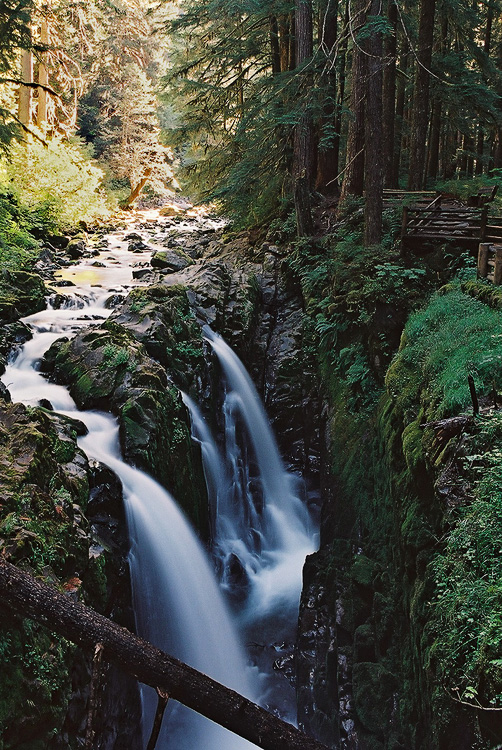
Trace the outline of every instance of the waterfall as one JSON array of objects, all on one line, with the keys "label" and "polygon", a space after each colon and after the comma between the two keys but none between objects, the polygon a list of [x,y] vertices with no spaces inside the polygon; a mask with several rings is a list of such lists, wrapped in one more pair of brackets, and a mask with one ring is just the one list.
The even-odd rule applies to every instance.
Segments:
[{"label": "waterfall", "polygon": [[[196,404],[185,395],[184,400],[191,413],[193,438],[200,443],[213,520],[214,553],[219,563],[222,585],[236,605],[237,619],[249,640],[281,641],[294,639],[305,557],[317,549],[317,534],[301,495],[297,478],[285,470],[266,414],[250,377],[240,360],[220,336],[205,327],[204,332],[220,363],[225,381],[223,445],[221,451]],[[290,706],[288,719],[294,721],[294,708]],[[267,703],[268,698],[262,695],[262,701]]]},{"label": "waterfall", "polygon": [[[89,434],[78,441],[87,455],[108,465],[122,481],[130,540],[130,564],[137,632],[154,644],[250,698],[261,702],[294,723],[294,689],[277,687],[273,680],[287,682],[271,668],[280,643],[294,640],[304,559],[316,548],[315,532],[295,477],[285,471],[268,420],[250,378],[241,362],[220,337],[205,328],[205,335],[220,362],[225,382],[225,397],[223,405],[224,437],[221,451],[194,402],[184,397],[192,415],[193,437],[200,442],[212,511],[214,555],[220,569],[222,589],[233,595],[233,615],[229,611],[205,552],[172,497],[151,478],[121,459],[116,420],[109,414],[78,411],[66,388],[49,382],[37,370],[38,363],[51,344],[61,336],[71,336],[94,321],[102,321],[112,312],[104,306],[111,292],[125,293],[138,256],[127,251],[126,231],[110,237],[108,249],[92,260],[84,259],[61,273],[72,284],[73,299],[59,309],[51,308],[24,319],[35,334],[18,352],[2,377],[14,400],[33,405],[46,398],[56,411],[78,418],[88,426]],[[253,746],[172,701],[167,709],[157,750],[244,750]],[[272,657],[254,658],[256,668],[249,667],[240,644],[243,635],[250,642],[269,644]],[[150,731],[156,703],[154,690],[142,688],[145,742]],[[148,262],[149,252],[144,253],[141,262]]]},{"label": "waterfall", "polygon": [[[87,455],[109,466],[122,481],[130,540],[130,561],[134,606],[138,633],[146,639],[203,672],[252,699],[256,699],[257,691],[240,642],[206,554],[184,516],[168,493],[150,477],[125,463],[121,458],[116,420],[109,414],[79,411],[65,387],[48,382],[37,370],[38,362],[50,345],[62,335],[70,335],[93,319],[104,319],[109,313],[104,306],[106,294],[91,294],[83,309],[81,299],[75,301],[75,305],[59,310],[50,309],[23,319],[33,329],[34,337],[18,351],[2,377],[14,400],[35,406],[43,398],[48,399],[55,410],[78,419],[87,425],[89,433],[78,441]],[[254,746],[171,700],[166,714],[156,750],[244,750]],[[156,702],[154,690],[145,687],[142,691],[144,710],[144,736],[146,740],[151,729]]]}]

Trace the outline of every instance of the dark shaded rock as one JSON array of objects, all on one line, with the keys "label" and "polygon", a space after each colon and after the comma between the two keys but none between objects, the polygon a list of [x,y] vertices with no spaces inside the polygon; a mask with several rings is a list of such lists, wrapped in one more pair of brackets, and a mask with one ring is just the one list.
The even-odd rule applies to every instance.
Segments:
[{"label": "dark shaded rock", "polygon": [[0,319],[8,322],[16,320],[20,317],[37,312],[45,308],[45,296],[46,290],[44,282],[38,274],[29,273],[25,271],[16,271],[2,270],[0,277]]},{"label": "dark shaded rock", "polygon": [[49,235],[48,240],[52,246],[58,249],[63,249],[67,248],[70,241],[70,237],[63,235]]},{"label": "dark shaded rock", "polygon": [[0,398],[8,403],[12,401],[10,393],[8,389],[2,381],[0,381]]},{"label": "dark shaded rock", "polygon": [[144,281],[149,281],[154,284],[158,278],[155,272],[147,268],[143,268],[134,270],[133,270],[132,274],[132,278]]},{"label": "dark shaded rock", "polygon": [[193,261],[189,256],[180,249],[178,250],[171,249],[169,250],[158,250],[152,255],[151,262],[152,268],[162,269],[162,270],[173,273],[181,270],[190,265]]},{"label": "dark shaded rock", "polygon": [[43,398],[39,400],[39,406],[47,410],[52,411],[53,407],[51,403],[48,399]]},{"label": "dark shaded rock", "polygon": [[113,294],[106,300],[105,305],[105,309],[113,309],[117,307],[122,303],[123,303],[125,299],[125,295],[121,294]]},{"label": "dark shaded rock", "polygon": [[78,237],[70,239],[66,247],[66,252],[69,258],[73,260],[77,260],[83,256],[86,250],[86,244],[84,240]]}]

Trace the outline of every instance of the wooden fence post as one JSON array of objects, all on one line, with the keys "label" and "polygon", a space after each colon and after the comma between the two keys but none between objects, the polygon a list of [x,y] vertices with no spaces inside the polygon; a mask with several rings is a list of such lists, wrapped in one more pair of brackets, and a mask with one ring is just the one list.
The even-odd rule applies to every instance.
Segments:
[{"label": "wooden fence post", "polygon": [[502,247],[498,246],[495,252],[494,274],[493,283],[498,286],[502,284]]},{"label": "wooden fence post", "polygon": [[477,267],[478,277],[482,278],[486,278],[488,274],[488,262],[490,246],[490,243],[480,243],[478,251],[478,263]]}]

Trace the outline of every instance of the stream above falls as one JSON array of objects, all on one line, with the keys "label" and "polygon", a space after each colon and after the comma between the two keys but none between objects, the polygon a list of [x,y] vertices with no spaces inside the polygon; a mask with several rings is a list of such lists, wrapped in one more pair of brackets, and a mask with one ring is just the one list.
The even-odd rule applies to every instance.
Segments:
[{"label": "stream above falls", "polygon": [[[121,457],[116,418],[101,412],[78,410],[66,387],[48,381],[39,371],[39,362],[52,343],[62,336],[70,337],[86,326],[102,323],[133,286],[148,283],[132,272],[147,269],[165,231],[172,232],[172,224],[153,214],[103,238],[97,253],[60,271],[61,286],[52,285],[65,299],[25,319],[34,335],[15,355],[2,378],[13,399],[32,405],[49,402],[54,410],[84,421],[89,433],[78,442],[87,455],[109,466],[122,481],[130,541],[130,563],[136,624],[139,634],[186,662],[294,722],[294,689],[282,671],[273,668],[274,663],[291,657],[294,643],[303,561],[317,546],[316,528],[307,509],[300,480],[284,469],[271,429],[249,375],[225,341],[206,327],[205,336],[218,361],[224,378],[223,435],[213,436],[196,402],[184,395],[192,420],[193,439],[200,443],[211,506],[214,545],[209,556],[170,494],[144,472],[126,464]],[[252,746],[176,704],[168,708],[158,750],[235,750]],[[207,226],[218,228],[218,223],[197,215],[176,226],[178,238]],[[146,744],[152,722],[156,698],[151,690],[142,691],[144,707],[144,740]],[[141,237],[144,243],[131,252],[127,237],[133,232]],[[252,644],[247,656],[242,642]]]}]

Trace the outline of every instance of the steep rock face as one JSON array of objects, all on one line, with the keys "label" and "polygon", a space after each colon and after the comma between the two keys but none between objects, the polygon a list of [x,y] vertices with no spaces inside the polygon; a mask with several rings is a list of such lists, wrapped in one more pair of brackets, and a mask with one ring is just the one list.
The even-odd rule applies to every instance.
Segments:
[{"label": "steep rock face", "polygon": [[[70,596],[82,595],[90,605],[113,616],[124,625],[127,621],[119,611],[127,607],[128,574],[123,551],[119,570],[115,558],[102,546],[89,519],[93,514],[87,502],[93,480],[84,454],[76,446],[75,423],[40,409],[32,409],[0,400],[0,443],[2,448],[0,467],[0,542],[4,555],[15,564],[26,567],[64,590]],[[70,738],[85,738],[91,656],[80,653],[63,639],[55,636],[43,627],[3,609],[0,615],[0,642],[2,653],[2,679],[0,683],[0,731],[4,748],[60,749],[70,747]],[[139,707],[138,693],[125,682],[117,688],[114,698],[113,719],[119,729],[133,706]],[[132,742],[128,747],[136,748],[133,730],[130,726]]]},{"label": "steep rock face", "polygon": [[[499,555],[494,551],[502,535],[499,517],[500,414],[493,406],[493,387],[500,391],[501,383],[497,362],[500,315],[467,296],[485,295],[483,287],[472,282],[464,294],[455,284],[442,289],[423,312],[416,313],[405,328],[400,349],[387,375],[387,388],[377,408],[362,422],[351,412],[342,387],[333,397],[327,413],[323,462],[324,505],[321,532],[321,550],[307,563],[300,618],[299,669],[307,683],[299,692],[301,724],[314,730],[329,745],[343,749],[446,750],[491,748],[502,736],[499,712],[490,709],[498,704],[502,679],[497,667],[500,650],[500,618],[487,603],[499,590]],[[474,351],[477,357],[476,384],[486,411],[476,420],[466,411],[470,404],[468,379]]]},{"label": "steep rock face", "polygon": [[[234,237],[212,239],[204,249],[204,255],[181,273],[164,278],[163,285],[184,285],[191,306],[201,324],[208,324],[226,340],[244,362],[263,398],[283,455],[292,468],[303,472],[315,485],[319,467],[319,417],[321,406],[313,354],[307,348],[301,297],[283,269],[283,256],[278,247],[264,243],[257,248],[247,234]],[[212,377],[206,373],[205,382]]]}]

